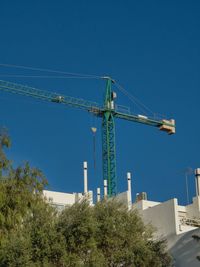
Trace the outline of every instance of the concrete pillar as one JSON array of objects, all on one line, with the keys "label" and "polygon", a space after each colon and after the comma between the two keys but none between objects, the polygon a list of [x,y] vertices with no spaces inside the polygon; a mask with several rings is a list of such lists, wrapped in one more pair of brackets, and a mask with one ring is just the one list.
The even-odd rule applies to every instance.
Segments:
[{"label": "concrete pillar", "polygon": [[196,191],[196,196],[200,196],[200,168],[196,168],[198,169],[195,169],[195,177]]},{"label": "concrete pillar", "polygon": [[127,177],[128,191],[128,195],[129,199],[128,204],[128,209],[131,209],[132,205],[132,198],[131,183],[131,173],[129,172],[127,172]]},{"label": "concrete pillar", "polygon": [[97,188],[97,202],[100,202],[100,188]]},{"label": "concrete pillar", "polygon": [[107,180],[104,180],[104,198],[107,198]]},{"label": "concrete pillar", "polygon": [[83,164],[84,170],[84,194],[86,195],[88,192],[88,178],[87,167],[87,163],[86,160]]},{"label": "concrete pillar", "polygon": [[128,187],[128,191],[131,192],[131,173],[129,172],[127,172],[127,181]]}]

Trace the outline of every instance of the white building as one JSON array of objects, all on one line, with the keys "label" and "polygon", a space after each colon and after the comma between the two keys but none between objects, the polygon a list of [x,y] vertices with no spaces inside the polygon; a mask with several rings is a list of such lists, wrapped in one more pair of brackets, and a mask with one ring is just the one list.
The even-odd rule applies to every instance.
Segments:
[{"label": "white building", "polygon": [[160,238],[167,238],[171,236],[178,235],[197,229],[200,225],[200,169],[196,169],[195,173],[196,183],[196,197],[194,197],[192,203],[186,206],[182,206],[178,204],[178,200],[176,198],[160,203],[162,202],[151,201],[147,200],[146,193],[137,194],[135,203],[131,203],[131,187],[128,183],[128,190],[118,195],[117,195],[116,199],[121,202],[125,204],[129,209],[137,209],[143,220],[145,224],[151,224],[157,229],[155,237]]},{"label": "white building", "polygon": [[[127,173],[128,190],[117,195],[116,199],[124,204],[130,210],[137,209],[145,224],[151,224],[156,228],[155,238],[165,238],[168,242],[168,248],[176,260],[175,265],[177,267],[194,267],[199,266],[199,262],[196,258],[200,253],[200,243],[198,244],[196,240],[191,236],[196,235],[200,235],[200,169],[195,169],[196,189],[196,194],[191,204],[184,206],[179,205],[176,198],[164,202],[148,201],[145,193],[137,194],[136,201],[132,204],[131,183],[131,174]],[[64,207],[72,205],[86,198],[89,199],[91,205],[93,205],[93,191],[88,191],[87,170],[87,165],[84,161],[84,193],[63,193],[44,190],[43,192],[46,199],[48,201],[54,206],[55,206],[61,211]],[[107,181],[104,181],[104,196],[107,197]],[[97,190],[97,201],[100,201],[100,187]]]},{"label": "white building", "polygon": [[143,220],[145,224],[151,223],[157,230],[156,235],[158,237],[167,237],[173,235],[178,235],[195,229],[200,226],[200,197],[198,196],[193,198],[193,203],[187,206],[182,206],[178,205],[178,200],[175,198],[162,203],[158,202],[151,201],[145,200],[141,200],[133,204],[133,209],[137,209]]},{"label": "white building", "polygon": [[65,207],[70,206],[74,204],[80,200],[83,196],[83,194],[81,193],[65,193],[52,191],[44,190],[43,193],[45,198],[51,205],[55,207],[59,210],[63,210]]},{"label": "white building", "polygon": [[[132,204],[131,187],[131,174],[127,172],[127,178],[128,190],[117,195],[116,199],[124,204],[129,210],[133,209],[137,209],[143,220],[145,224],[151,223],[156,229],[156,237],[160,238],[164,237],[167,238],[173,235],[178,235],[195,229],[200,226],[200,169],[197,169],[195,173],[196,173],[196,197],[193,198],[193,202],[189,205],[185,206],[178,205],[178,201],[176,198],[160,203],[162,202],[151,201],[147,200],[146,193],[137,194],[136,201]],[[85,198],[89,199],[91,205],[93,205],[93,191],[88,191],[87,164],[88,163],[84,162],[84,193],[64,193],[44,190],[43,192],[46,199],[51,205],[55,206],[61,211],[64,207],[72,205],[80,201]],[[104,181],[104,194],[107,198],[107,181]],[[100,190],[98,187],[97,192],[97,200],[100,201]]]},{"label": "white building", "polygon": [[60,211],[62,211],[65,207],[70,206],[86,198],[89,200],[91,206],[92,204],[93,206],[93,193],[92,191],[88,191],[87,194],[79,193],[67,193],[51,191],[47,190],[43,190],[43,194],[45,198],[51,205],[55,207]]},{"label": "white building", "polygon": [[[174,261],[174,266],[179,267],[196,267],[200,265],[200,263],[197,259],[197,256],[200,256],[200,243],[193,237],[200,237],[200,169],[195,169],[196,191],[196,195],[193,199],[192,203],[188,205],[184,206],[179,205],[176,198],[160,203],[162,202],[148,201],[144,194],[140,194],[136,202],[132,204],[132,209],[137,209],[143,220],[145,224],[151,223],[156,229],[155,238],[163,238],[167,239],[168,245],[168,249],[173,257],[175,262]],[[125,199],[123,195],[123,199]],[[128,206],[128,200],[127,203]]]}]

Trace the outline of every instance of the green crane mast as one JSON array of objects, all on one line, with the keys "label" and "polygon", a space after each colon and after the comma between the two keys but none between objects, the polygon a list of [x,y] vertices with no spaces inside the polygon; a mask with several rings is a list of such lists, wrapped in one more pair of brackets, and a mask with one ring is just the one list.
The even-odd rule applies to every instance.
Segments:
[{"label": "green crane mast", "polygon": [[77,108],[87,111],[93,114],[98,117],[102,118],[102,155],[103,175],[103,179],[107,180],[108,192],[108,197],[116,196],[116,183],[117,179],[116,170],[116,159],[115,136],[115,123],[114,118],[118,118],[123,119],[130,121],[144,124],[156,127],[170,134],[175,133],[175,120],[160,120],[152,119],[142,115],[131,114],[131,113],[122,111],[122,112],[119,111],[114,102],[116,95],[112,90],[112,84],[115,81],[108,77],[101,77],[106,80],[106,86],[105,97],[103,107],[97,103],[81,99],[41,90],[27,86],[22,85],[6,81],[0,80],[0,90],[6,91],[12,93],[23,95],[42,100],[61,104]]}]

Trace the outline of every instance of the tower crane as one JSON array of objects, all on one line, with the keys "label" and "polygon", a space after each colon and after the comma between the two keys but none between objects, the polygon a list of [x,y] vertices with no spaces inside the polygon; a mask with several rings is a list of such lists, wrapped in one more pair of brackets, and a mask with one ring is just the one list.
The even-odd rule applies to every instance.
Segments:
[{"label": "tower crane", "polygon": [[0,90],[6,91],[12,93],[26,96],[46,101],[52,102],[77,108],[87,111],[98,117],[102,118],[102,155],[103,175],[103,179],[107,180],[108,196],[109,197],[116,195],[116,182],[117,178],[116,171],[116,157],[115,134],[115,118],[117,118],[147,125],[159,128],[160,130],[165,131],[169,134],[175,134],[175,121],[171,119],[172,120],[162,120],[152,119],[142,115],[133,114],[129,112],[120,111],[115,104],[116,93],[112,89],[112,83],[115,83],[115,81],[109,77],[101,77],[106,80],[106,85],[105,96],[103,105],[93,102],[81,99],[41,90],[27,86],[11,82],[0,80]]}]

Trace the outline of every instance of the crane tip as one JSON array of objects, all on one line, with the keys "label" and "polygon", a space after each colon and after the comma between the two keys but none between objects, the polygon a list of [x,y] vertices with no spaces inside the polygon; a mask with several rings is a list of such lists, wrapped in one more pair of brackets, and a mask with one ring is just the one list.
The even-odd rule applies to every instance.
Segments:
[{"label": "crane tip", "polygon": [[116,81],[109,76],[103,76],[101,77],[102,79],[111,80],[112,83],[116,83],[114,82]]}]

